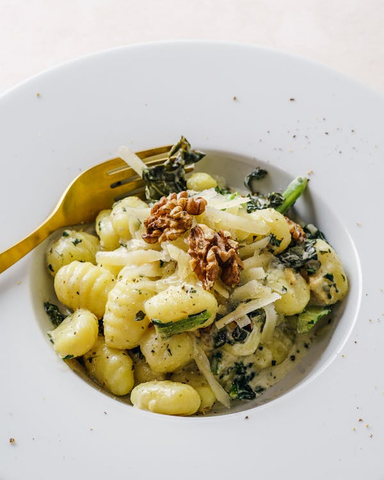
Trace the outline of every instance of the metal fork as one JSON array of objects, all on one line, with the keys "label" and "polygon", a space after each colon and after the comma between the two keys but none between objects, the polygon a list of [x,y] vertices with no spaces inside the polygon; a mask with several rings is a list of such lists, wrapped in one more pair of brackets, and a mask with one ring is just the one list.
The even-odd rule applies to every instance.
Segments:
[{"label": "metal fork", "polygon": [[[65,190],[56,206],[50,215],[36,230],[19,242],[0,254],[0,274],[23,257],[55,231],[60,228],[81,223],[88,223],[94,221],[100,210],[110,208],[114,202],[128,195],[135,195],[142,196],[144,191],[144,181],[120,158],[114,158],[93,167],[80,174]],[[141,160],[149,166],[160,164],[165,161],[172,146],[164,146],[135,153]]]}]

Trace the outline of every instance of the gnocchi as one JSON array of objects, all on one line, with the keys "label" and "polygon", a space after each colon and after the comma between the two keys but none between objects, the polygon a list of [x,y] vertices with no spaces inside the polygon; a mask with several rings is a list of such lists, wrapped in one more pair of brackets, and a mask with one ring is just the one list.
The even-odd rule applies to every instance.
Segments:
[{"label": "gnocchi", "polygon": [[134,385],[134,366],[132,360],[126,351],[108,347],[102,337],[98,337],[97,341],[93,348],[84,356],[84,360],[85,366],[90,375],[98,381],[102,386],[115,395],[122,396],[128,394],[132,389]]},{"label": "gnocchi", "polygon": [[313,275],[309,276],[309,285],[314,304],[321,305],[331,305],[343,299],[348,291],[348,280],[340,259],[333,248],[323,240],[320,239],[316,241],[315,247],[318,253],[318,259],[321,265],[320,269]]},{"label": "gnocchi", "polygon": [[139,283],[132,282],[126,279],[119,280],[108,295],[103,321],[104,325],[104,332],[106,344],[111,347],[121,349],[131,349],[138,346],[150,323],[150,320],[143,310],[145,301],[151,297],[151,292],[146,291],[144,287]]},{"label": "gnocchi", "polygon": [[48,249],[46,255],[46,261],[49,273],[53,276],[55,276],[59,269],[63,266],[67,265],[73,261],[90,262],[94,264],[96,254],[99,248],[99,239],[93,235],[84,232],[72,230],[64,230],[61,235]]},{"label": "gnocchi", "polygon": [[267,271],[267,282],[275,291],[281,294],[281,298],[276,301],[275,304],[276,312],[281,315],[290,316],[301,313],[307,305],[310,299],[310,289],[308,284],[303,277],[292,269],[273,268]]},{"label": "gnocchi", "polygon": [[114,230],[111,217],[112,209],[107,209],[101,211],[96,218],[95,225],[96,232],[100,239],[100,246],[105,250],[113,250],[117,249],[120,245],[119,238],[118,234]]},{"label": "gnocchi", "polygon": [[110,291],[113,288],[115,279],[113,274],[101,267],[95,266],[88,262],[83,263],[76,261],[60,268],[56,275],[54,282],[55,291],[59,301],[63,303],[73,310],[83,308],[90,310],[97,318],[101,318],[104,314],[107,298]]},{"label": "gnocchi", "polygon": [[142,383],[134,388],[131,395],[131,400],[134,406],[141,409],[148,410],[155,413],[160,413],[170,415],[191,415],[197,412],[200,406],[201,402],[200,396],[194,388],[188,385],[181,383],[169,381],[151,381],[153,382]]},{"label": "gnocchi", "polygon": [[145,304],[145,309],[150,319],[163,323],[171,322],[176,323],[190,316],[195,315],[203,311],[207,312],[208,318],[196,326],[186,329],[189,331],[193,331],[199,328],[203,328],[209,326],[213,321],[216,315],[218,304],[214,295],[197,286],[184,284],[176,286],[171,286],[166,290],[161,292],[150,299]]},{"label": "gnocchi", "polygon": [[194,163],[202,157],[201,152],[193,151],[184,137],[172,149],[166,165],[148,166],[122,149],[122,155],[134,170],[144,174],[146,201],[134,196],[125,198],[98,213],[94,225],[85,227],[88,233],[75,228],[67,229],[52,242],[46,252],[47,275],[51,275],[59,306],[45,302],[44,307],[56,328],[48,332],[56,353],[64,360],[74,358],[69,364],[77,364],[103,389],[117,396],[128,396],[134,407],[166,415],[187,415],[216,413],[219,404],[228,409],[231,403],[255,399],[292,369],[304,354],[315,336],[322,335],[323,318],[330,315],[332,305],[344,299],[348,290],[348,278],[338,255],[315,226],[295,223],[290,217],[289,209],[305,189],[307,179],[298,176],[284,193],[255,194],[251,187],[267,173],[261,168],[246,177],[245,184],[253,193],[245,196],[226,187],[225,179],[202,172],[193,173],[187,180],[184,164]]},{"label": "gnocchi", "polygon": [[154,372],[165,373],[173,372],[189,363],[193,357],[193,341],[190,335],[186,333],[177,334],[172,336],[168,339],[164,339],[158,334],[154,328],[150,328],[142,339],[140,343],[141,350],[146,360],[150,367]]},{"label": "gnocchi", "polygon": [[69,316],[55,329],[48,334],[54,345],[55,351],[64,359],[82,356],[90,350],[97,340],[99,327],[97,317],[92,313],[83,309],[79,309]]}]

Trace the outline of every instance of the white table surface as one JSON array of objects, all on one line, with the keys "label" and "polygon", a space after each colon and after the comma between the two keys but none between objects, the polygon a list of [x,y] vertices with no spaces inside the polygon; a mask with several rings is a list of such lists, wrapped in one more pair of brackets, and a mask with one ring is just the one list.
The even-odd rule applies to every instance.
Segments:
[{"label": "white table surface", "polygon": [[190,39],[205,39],[235,41],[273,47],[304,56],[329,65],[384,93],[384,2],[379,0],[66,0],[0,0],[0,93],[29,77],[63,62],[100,50],[122,45],[163,40]]}]

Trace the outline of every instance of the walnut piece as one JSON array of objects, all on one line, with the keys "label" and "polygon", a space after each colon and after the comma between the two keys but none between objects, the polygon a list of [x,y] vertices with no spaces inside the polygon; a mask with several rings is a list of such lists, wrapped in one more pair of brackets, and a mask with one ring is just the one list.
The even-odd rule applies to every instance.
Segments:
[{"label": "walnut piece", "polygon": [[177,194],[173,193],[166,197],[163,197],[152,206],[150,215],[143,221],[147,232],[142,236],[146,242],[152,244],[157,242],[172,241],[176,239],[192,227],[192,215],[201,215],[205,210],[206,200],[201,197],[192,197],[188,198],[188,193],[184,191]]},{"label": "walnut piece", "polygon": [[240,280],[240,273],[243,268],[243,264],[238,254],[239,244],[231,238],[229,232],[223,231],[216,232],[212,229],[203,224],[199,224],[191,230],[188,240],[189,248],[188,252],[191,257],[190,266],[202,283],[205,290],[210,290],[221,273],[221,278],[224,283],[232,287],[236,286]]},{"label": "walnut piece", "polygon": [[293,240],[300,244],[304,242],[306,238],[306,234],[301,226],[293,221],[287,217],[285,217],[286,220],[290,228],[290,233],[292,237]]}]

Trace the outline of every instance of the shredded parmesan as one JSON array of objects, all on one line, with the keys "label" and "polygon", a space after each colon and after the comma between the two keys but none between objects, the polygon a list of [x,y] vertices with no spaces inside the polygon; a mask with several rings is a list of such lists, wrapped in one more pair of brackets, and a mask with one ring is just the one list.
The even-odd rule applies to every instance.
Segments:
[{"label": "shredded parmesan", "polygon": [[101,265],[114,266],[137,265],[141,265],[152,262],[161,260],[165,261],[165,256],[163,252],[159,252],[154,250],[145,250],[127,251],[127,249],[121,246],[119,249],[112,251],[100,251],[96,253],[96,260],[97,264]]},{"label": "shredded parmesan", "polygon": [[261,343],[264,343],[272,339],[273,334],[277,323],[278,317],[273,304],[270,304],[264,307],[264,308],[266,315],[266,319],[263,330],[261,336]]},{"label": "shredded parmesan", "polygon": [[170,258],[177,262],[177,272],[180,278],[184,280],[193,273],[190,266],[190,256],[185,252],[171,243],[170,243],[165,246],[170,256]]},{"label": "shredded parmesan", "polygon": [[229,298],[229,292],[224,283],[218,278],[215,282],[213,288],[218,293],[225,298]]},{"label": "shredded parmesan", "polygon": [[250,302],[241,304],[233,311],[219,320],[215,324],[218,330],[222,328],[233,321],[235,321],[245,315],[259,308],[265,307],[265,306],[270,304],[282,297],[276,293],[269,293],[264,295],[260,298]]},{"label": "shredded parmesan", "polygon": [[237,325],[241,328],[242,328],[250,324],[251,322],[250,318],[246,315],[245,315],[239,319],[236,320]]},{"label": "shredded parmesan", "polygon": [[218,401],[224,405],[225,407],[230,408],[230,400],[229,396],[222,386],[218,383],[213,374],[210,367],[210,363],[204,351],[201,346],[197,344],[195,339],[194,355],[194,359],[198,368],[207,381],[215,395]]},{"label": "shredded parmesan", "polygon": [[269,244],[270,240],[270,236],[261,239],[248,245],[242,246],[241,246],[239,250],[239,254],[242,259],[246,258],[262,251]]},{"label": "shredded parmesan", "polygon": [[196,193],[196,195],[201,197],[207,200],[208,206],[209,206],[218,210],[233,208],[235,208],[247,203],[248,203],[249,199],[245,197],[238,195],[232,198],[228,198],[228,196],[218,193],[214,188],[210,188]]},{"label": "shredded parmesan", "polygon": [[266,274],[266,273],[263,267],[254,267],[246,270],[243,270],[240,275],[241,281],[244,284],[252,280],[260,280],[265,278]]},{"label": "shredded parmesan", "polygon": [[260,298],[260,296],[266,293],[272,291],[267,287],[266,287],[256,280],[252,280],[242,286],[235,288],[231,296],[231,301],[235,303],[243,302],[243,301],[256,298]]},{"label": "shredded parmesan", "polygon": [[118,150],[118,154],[120,158],[126,162],[141,178],[143,170],[147,168],[147,167],[143,161],[132,151],[127,147],[125,146],[121,146]]},{"label": "shredded parmesan", "polygon": [[205,215],[212,221],[219,223],[221,228],[224,228],[229,230],[234,229],[243,231],[249,233],[260,235],[264,235],[269,233],[270,227],[265,223],[261,221],[256,221],[249,218],[240,217],[236,215],[207,206],[205,211]]}]

